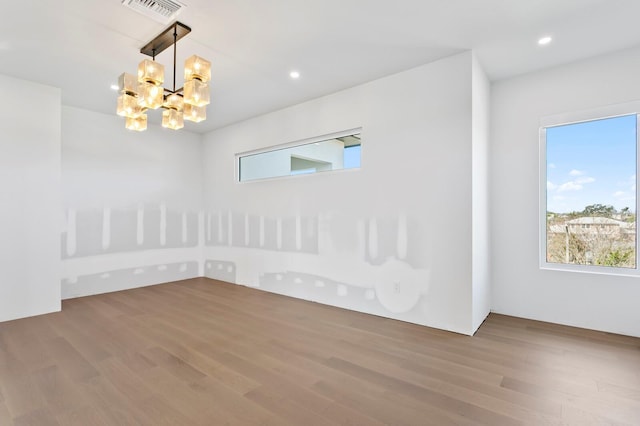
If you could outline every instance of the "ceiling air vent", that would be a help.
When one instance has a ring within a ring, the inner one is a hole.
[[[175,0],[122,0],[122,5],[153,19],[158,22],[165,24],[172,22],[185,5]]]

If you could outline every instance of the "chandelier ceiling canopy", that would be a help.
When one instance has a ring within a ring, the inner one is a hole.
[[[178,130],[184,126],[184,120],[200,122],[206,119],[206,107],[210,102],[209,82],[211,78],[211,65],[209,61],[195,55],[186,59],[184,69],[184,86],[176,90],[176,42],[189,33],[192,29],[179,22],[175,22],[143,47],[140,52],[153,58],[143,60],[138,67],[137,76],[124,72],[119,78],[119,96],[117,102],[117,114],[126,118],[125,125],[127,129],[139,131],[147,130],[147,110],[162,108],[162,127]],[[173,45],[173,84],[172,89],[164,88],[164,65],[158,63],[154,60],[157,55]]]

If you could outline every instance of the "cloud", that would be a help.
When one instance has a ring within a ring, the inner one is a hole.
[[[555,169],[556,167],[557,166],[553,163],[549,163],[547,166],[547,168],[551,169]]]
[[[560,195],[556,195],[551,198],[555,201],[561,201],[566,199],[566,197]]]
[[[625,191],[617,191],[611,195],[620,201],[635,201],[635,193],[629,193]]]
[[[585,187],[583,185],[595,182],[597,180],[594,178],[589,176],[585,176],[583,171],[573,169],[569,174],[576,177],[572,180],[559,185],[554,184],[547,180],[547,190],[550,191],[562,192],[569,191],[578,191],[583,189]]]
[[[591,183],[595,181],[595,178],[585,176],[583,177],[579,177],[573,181],[577,184],[582,184]]]
[[[572,181],[563,184],[558,187],[558,192],[571,191],[575,191],[582,190],[583,186],[582,185]]]

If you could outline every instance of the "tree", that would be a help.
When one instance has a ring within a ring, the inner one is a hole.
[[[597,204],[593,204],[585,207],[581,215],[589,216],[611,217],[616,211],[614,207],[610,205]]]
[[[620,267],[633,267],[634,265],[633,259],[634,255],[634,249],[616,249],[604,254],[606,255],[598,263],[605,266]]]

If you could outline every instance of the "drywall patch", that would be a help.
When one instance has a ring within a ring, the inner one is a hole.
[[[232,283],[236,283],[236,264],[232,262],[209,259],[205,261],[205,277],[218,280]]]
[[[70,257],[75,255],[76,251],[76,243],[77,239],[76,228],[76,213],[75,209],[70,209],[67,211],[67,215],[66,236],[63,232],[63,238],[61,250],[61,255]]]
[[[139,205],[136,215],[136,241],[139,246],[144,243],[144,207],[141,205]]]
[[[314,217],[293,216],[272,218],[244,213],[229,212],[223,213],[214,211],[205,213],[205,245],[213,247],[227,246],[234,247],[246,247],[266,250],[291,252],[318,253],[318,219]]]
[[[168,248],[189,247],[194,247],[198,245],[198,213],[168,210],[162,206],[147,208],[140,206],[129,209],[113,209],[109,208],[77,211],[70,208],[67,213],[67,225],[61,236],[62,258],[97,256],[104,254]]]
[[[276,218],[249,215],[249,227],[246,212],[237,216],[239,224],[232,232],[243,234],[233,246],[223,245],[209,246],[207,257],[233,262],[237,270],[235,277],[225,273],[223,264],[206,267],[206,276],[299,298],[421,324],[425,323],[430,314],[427,309],[431,275],[429,266],[417,267],[413,262],[417,255],[412,252],[416,239],[423,238],[416,225],[406,214],[376,218],[360,218],[328,213],[320,214],[312,219],[295,216]],[[246,229],[252,232],[252,225],[257,231],[258,238],[249,237],[251,248],[246,248]],[[318,252],[304,252],[306,238],[311,238]],[[294,267],[298,273],[291,272]]]
[[[338,307],[401,320],[423,325],[427,310],[427,295],[423,293],[411,298],[412,302],[406,304],[402,307],[405,311],[398,311],[398,306],[391,306],[395,310],[390,310],[380,302],[376,289],[360,287],[331,280],[325,277],[297,272],[290,271],[274,273],[261,274],[258,287],[262,290]]]
[[[89,210],[75,211],[75,247],[74,256],[87,256],[103,254],[102,243],[103,214],[102,210],[93,209]],[[67,240],[65,231],[62,240],[63,247],[62,254],[62,258],[70,257],[68,253],[69,251],[66,246]]]
[[[108,252],[122,252],[140,250],[137,240],[138,226],[138,210],[131,210],[115,210],[111,211],[110,230],[108,237],[110,244],[108,249],[104,250]]]
[[[398,223],[400,222],[399,218],[405,217],[401,214],[398,218],[371,218],[369,222],[367,238],[367,242],[368,252],[367,261],[374,265],[378,265],[382,263],[390,257],[399,258],[400,253],[406,258],[407,252],[406,250],[407,244],[406,219],[402,220],[405,225],[404,233],[398,233],[399,228]],[[402,254],[398,250],[399,248],[403,249]]]
[[[181,263],[166,264],[124,269],[63,279],[61,283],[62,299],[67,299],[89,295],[116,291],[157,284],[198,277],[198,262],[183,262]]]
[[[321,303],[378,315],[382,314],[394,318],[412,322],[418,322],[423,321],[426,295],[420,295],[402,307],[406,311],[390,310],[378,299],[376,290],[338,282],[321,276],[290,271],[291,272],[268,273],[260,275],[259,287],[267,291]]]

